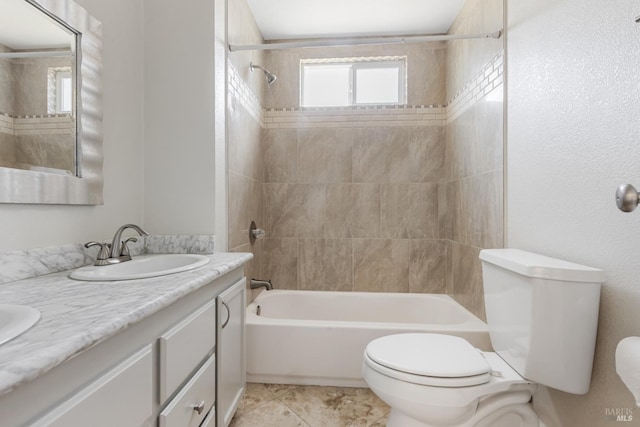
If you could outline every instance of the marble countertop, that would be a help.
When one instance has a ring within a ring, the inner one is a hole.
[[[251,253],[217,253],[209,256],[212,262],[201,268],[176,274],[145,279],[111,282],[87,282],[68,279],[68,271],[7,283],[0,285],[0,303],[27,305],[41,310],[42,317],[31,329],[7,343],[0,345],[0,395],[7,393],[19,385],[30,381],[54,368],[75,355],[105,340],[132,325],[168,306],[182,297],[200,288],[213,280],[242,265],[252,258]]]

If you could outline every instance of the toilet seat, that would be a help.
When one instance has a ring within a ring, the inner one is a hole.
[[[365,351],[364,362],[372,369],[382,374],[405,382],[436,387],[464,387],[480,385],[489,382],[491,375],[491,366],[481,352],[464,339],[449,335],[421,333],[409,333],[392,335],[379,338],[370,342]]]

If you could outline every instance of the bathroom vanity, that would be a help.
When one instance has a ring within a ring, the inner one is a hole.
[[[42,318],[32,329],[0,347],[0,423],[7,427],[28,425],[69,427],[82,426],[152,426],[169,427],[228,426],[243,393],[245,384],[245,346],[244,327],[245,305],[245,282],[242,265],[251,258],[251,254],[214,254],[209,264],[196,270],[161,277],[113,282],[87,282],[70,280],[64,272],[0,285],[0,301],[33,306],[42,312]]]

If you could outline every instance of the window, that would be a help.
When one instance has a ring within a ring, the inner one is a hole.
[[[67,72],[56,72],[56,109],[58,113],[71,113],[72,109],[72,92],[73,94],[71,71]]]
[[[53,67],[48,69],[48,114],[71,114],[73,111],[73,81],[71,69],[70,67]]]
[[[395,57],[391,58],[306,59],[301,61],[301,107],[337,107],[367,105],[397,105],[406,103],[406,57]]]

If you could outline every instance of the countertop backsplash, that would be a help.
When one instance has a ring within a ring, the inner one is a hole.
[[[71,244],[62,246],[11,251],[0,253],[0,284],[73,269],[94,263],[98,251],[98,247],[85,248],[83,244]],[[211,235],[150,235],[148,236],[139,236],[137,242],[130,242],[128,245],[132,256],[144,254],[181,253],[200,254],[213,254],[215,250],[215,237]]]

